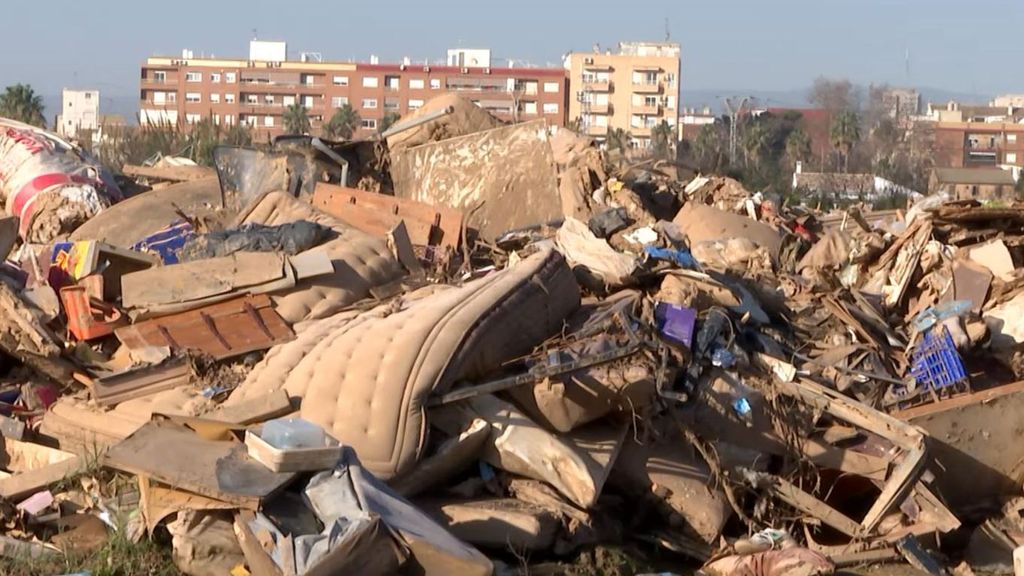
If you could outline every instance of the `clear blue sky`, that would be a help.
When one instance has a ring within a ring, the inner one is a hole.
[[[490,47],[496,57],[525,59],[537,64],[560,65],[561,55],[570,50],[587,50],[596,42],[610,47],[620,40],[662,40],[668,16],[672,38],[683,45],[682,89],[736,89],[787,90],[805,88],[817,76],[847,77],[860,84],[886,82],[905,85],[904,53],[910,50],[910,84],[970,93],[1024,92],[1024,0],[624,0],[517,0],[513,2],[442,0],[334,0],[133,0],[6,0],[0,30],[0,85],[29,82],[42,94],[56,94],[65,85],[97,87],[108,95],[132,95],[138,88],[139,64],[151,54],[179,54],[182,48],[225,57],[245,56],[253,28],[262,39],[287,39],[290,52],[319,51],[328,59],[367,59],[371,52],[390,62],[404,57],[442,59],[447,46]]]

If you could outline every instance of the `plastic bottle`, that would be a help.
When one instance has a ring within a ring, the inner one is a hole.
[[[320,426],[300,418],[284,418],[269,421],[265,423],[260,437],[269,444],[279,449],[317,448],[325,446],[326,440],[325,432]]]

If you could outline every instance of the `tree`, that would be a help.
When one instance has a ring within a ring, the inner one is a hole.
[[[834,148],[843,155],[844,167],[843,171],[848,173],[849,163],[849,157],[854,145],[860,140],[860,119],[856,112],[849,110],[838,113],[833,120],[830,131],[830,140]]]
[[[618,150],[624,155],[629,148],[632,138],[632,134],[621,128],[609,128],[606,139],[606,145],[608,150]]]
[[[392,111],[388,111],[383,117],[380,123],[378,128],[380,133],[384,133],[386,131],[397,122],[399,121],[401,117],[399,113]]]
[[[247,125],[241,124],[233,124],[227,131],[225,135],[224,142],[225,144],[233,146],[252,146],[252,131]]]
[[[766,122],[756,121],[748,126],[743,138],[743,146],[748,163],[752,158],[755,168],[760,169],[763,160],[767,158],[771,153],[772,149],[772,144],[771,140],[772,134]]]
[[[335,111],[325,128],[325,135],[329,138],[350,140],[362,121],[359,114],[350,104],[346,103]]]
[[[814,82],[808,94],[808,102],[820,108],[827,110],[834,116],[843,111],[859,110],[860,98],[857,88],[847,79],[837,80],[829,79],[819,76]]]
[[[810,158],[812,153],[810,140],[806,133],[800,128],[794,128],[785,139],[785,155],[794,167],[797,161],[803,162]]]
[[[42,97],[36,94],[30,85],[18,84],[6,87],[5,91],[0,97],[0,116],[41,127],[46,127]]]
[[[673,146],[676,142],[676,132],[673,127],[667,121],[663,121],[651,129],[651,136],[652,150],[654,155],[659,158],[665,159],[670,157]]]
[[[311,127],[311,123],[306,108],[300,104],[292,104],[287,107],[283,115],[283,121],[285,132],[289,134],[305,134],[309,132]]]
[[[703,173],[718,173],[726,162],[728,146],[728,129],[724,124],[716,123],[704,125],[700,130],[693,144],[694,157],[697,165]]]

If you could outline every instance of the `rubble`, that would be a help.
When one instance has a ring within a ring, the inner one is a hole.
[[[605,558],[608,550],[638,547],[679,572],[758,575],[825,574],[856,563],[903,562],[930,573],[1011,566],[1024,529],[1017,420],[1024,374],[1023,277],[1024,205],[993,207],[926,197],[908,211],[825,213],[779,203],[728,178],[701,175],[682,183],[675,167],[649,162],[616,170],[589,139],[539,121],[506,126],[457,96],[445,95],[370,142],[331,142],[312,137],[284,137],[260,149],[225,147],[214,152],[218,178],[195,166],[126,167],[141,180],[171,182],[116,203],[106,195],[70,220],[2,220],[0,249],[9,255],[0,284],[0,499],[0,552],[39,558],[105,547],[114,513],[131,518],[131,539],[149,535],[185,574],[491,574],[510,566]],[[122,486],[117,505],[104,501],[99,487]],[[0,167],[18,160],[0,145]]]

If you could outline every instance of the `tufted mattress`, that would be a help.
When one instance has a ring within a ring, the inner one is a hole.
[[[369,295],[370,289],[394,281],[406,273],[387,246],[384,239],[370,236],[319,211],[311,205],[283,192],[271,192],[257,199],[238,215],[233,228],[250,222],[271,226],[303,220],[314,222],[330,228],[336,232],[337,237],[313,249],[326,251],[334,267],[334,273],[301,280],[285,293],[273,295],[277,311],[289,324],[308,319],[324,318]]]
[[[422,455],[427,427],[423,404],[432,391],[444,392],[457,382],[481,378],[509,360],[530,352],[536,345],[562,329],[564,319],[580,305],[579,287],[561,255],[549,249],[526,259],[515,266],[455,288],[428,287],[396,302],[365,311],[345,311],[328,318],[299,325],[296,340],[273,348],[228,400],[230,404],[280,389],[301,400],[301,416],[323,426],[342,442],[355,448],[366,467],[384,480],[409,470]]]

